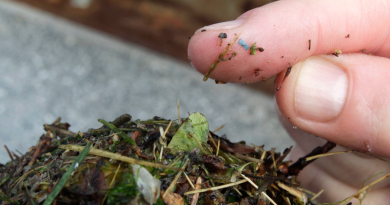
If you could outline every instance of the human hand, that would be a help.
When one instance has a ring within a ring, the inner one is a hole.
[[[229,60],[220,62],[210,77],[220,81],[238,83],[255,82],[279,73],[274,85],[281,88],[275,94],[277,103],[284,119],[284,124],[297,143],[291,158],[295,159],[311,151],[314,147],[322,144],[322,139],[302,134],[292,128],[287,121],[302,130],[348,148],[387,158],[390,157],[390,40],[390,0],[369,1],[365,0],[315,0],[287,0],[272,3],[245,13],[234,21],[205,27],[197,31],[190,41],[188,51],[191,63],[199,71],[204,74],[236,35],[250,46],[255,42],[257,47],[264,47],[264,52],[257,51],[256,55],[252,55],[235,41],[226,58],[236,51],[238,55]],[[390,163],[360,154],[344,154],[320,159],[303,170],[300,175],[303,187],[308,187],[314,192],[325,189],[321,197],[322,201],[332,202],[341,200],[359,190],[365,180],[379,172],[390,173]],[[387,204],[390,199],[390,181],[383,181],[371,190],[364,201],[369,204]],[[228,34],[221,47],[218,36],[221,32]],[[336,48],[344,52],[337,57],[329,54],[334,53]],[[293,64],[290,74],[285,78],[286,69]],[[311,43],[309,51],[309,39]]]

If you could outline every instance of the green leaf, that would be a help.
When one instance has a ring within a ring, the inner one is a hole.
[[[199,146],[196,140],[201,144],[207,143],[208,137],[209,128],[207,120],[204,115],[198,112],[195,112],[190,115],[186,121],[182,124],[173,137],[171,141],[168,146],[172,151],[174,153],[181,151],[190,151],[195,148]]]

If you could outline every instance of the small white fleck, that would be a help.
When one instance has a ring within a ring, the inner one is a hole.
[[[292,127],[293,129],[297,129],[297,127],[295,126]]]
[[[372,151],[372,148],[367,144],[366,143],[366,147],[369,153],[370,152]]]
[[[77,161],[74,166],[74,169],[77,169],[79,165],[79,163]]]

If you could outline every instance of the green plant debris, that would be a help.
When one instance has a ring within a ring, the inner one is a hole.
[[[334,49],[334,53],[331,53],[335,56],[338,57],[342,52],[340,49]]]
[[[124,133],[114,125],[102,119],[99,119],[98,121],[103,124],[116,133],[120,136],[127,141],[132,144],[135,144],[134,140],[129,137],[129,136]]]
[[[224,57],[229,50],[232,45],[236,42],[239,37],[241,33],[239,34],[237,34],[228,45],[223,51],[222,53],[218,55],[218,57],[211,66],[210,68],[205,75],[203,79],[203,81],[207,81],[212,72],[213,72],[219,63],[220,62],[225,60]]]
[[[203,114],[196,112],[190,115],[182,124],[173,137],[171,141],[168,146],[172,151],[174,153],[181,151],[190,151],[196,147],[199,147],[198,141],[201,144],[206,143],[208,139],[209,126],[207,120]],[[201,150],[204,148],[200,148]]]
[[[79,165],[82,161],[87,155],[90,147],[91,145],[89,142],[85,147],[84,149],[74,161],[65,173],[57,184],[52,191],[48,196],[43,205],[48,205],[52,204],[54,200],[59,193],[65,185],[72,174],[77,169]]]
[[[255,42],[251,45],[250,50],[250,55],[256,55],[256,50],[257,50],[256,46],[256,42]]]
[[[292,190],[302,188],[296,180],[296,175],[314,159],[308,163],[305,158],[326,153],[333,148],[332,143],[328,143],[304,157],[288,167],[288,171],[283,170],[277,165],[290,163],[284,160],[288,152],[281,154],[273,149],[268,150],[263,146],[250,146],[243,143],[234,143],[209,131],[208,121],[200,112],[191,113],[180,125],[177,120],[169,120],[159,117],[147,120],[132,120],[130,115],[122,115],[110,123],[104,120],[99,120],[104,126],[74,135],[58,138],[57,134],[70,133],[68,124],[55,121],[37,143],[42,145],[41,149],[32,149],[20,157],[0,166],[0,198],[2,205],[21,204],[55,204],[59,205],[74,204],[153,204],[157,205],[170,204],[191,204],[196,199],[199,204],[211,204],[220,205],[229,203],[250,204],[272,204],[282,205],[303,204]],[[345,199],[343,203],[358,195],[361,202],[372,186],[390,176],[389,174],[362,188],[349,198]],[[37,155],[32,166],[28,165],[33,155]],[[281,184],[294,189],[289,190],[281,188]],[[50,137],[44,145],[39,142]],[[320,205],[312,200],[311,205]],[[130,143],[130,138],[134,144]]]
[[[108,191],[107,200],[107,204],[133,204],[130,202],[135,202],[135,204],[138,204],[138,202],[132,200],[138,200],[136,199],[135,199],[138,193],[138,187],[135,180],[133,174],[130,172],[128,172],[121,175],[121,180],[119,184],[115,187],[111,189]]]

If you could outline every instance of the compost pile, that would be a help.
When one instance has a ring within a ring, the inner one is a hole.
[[[0,204],[174,204],[179,205],[186,204],[197,205],[215,204],[266,205],[270,204],[287,205],[316,204],[314,199],[310,200],[308,195],[299,186],[296,176],[308,163],[304,157],[292,164],[285,159],[293,147],[286,148],[281,154],[273,149],[265,150],[264,146],[247,145],[243,142],[233,144],[224,136],[219,136],[210,131],[206,118],[201,113],[191,113],[188,118],[173,121],[157,117],[146,121],[132,120],[130,115],[125,114],[110,122],[98,120],[104,125],[97,129],[91,129],[83,133],[74,133],[68,130],[69,124],[60,122],[60,118],[53,123],[44,125],[47,134],[41,136],[36,146],[31,147],[25,155],[19,156],[9,151],[12,160],[5,165],[0,164]],[[315,149],[308,156],[327,152],[336,145],[329,143]]]

